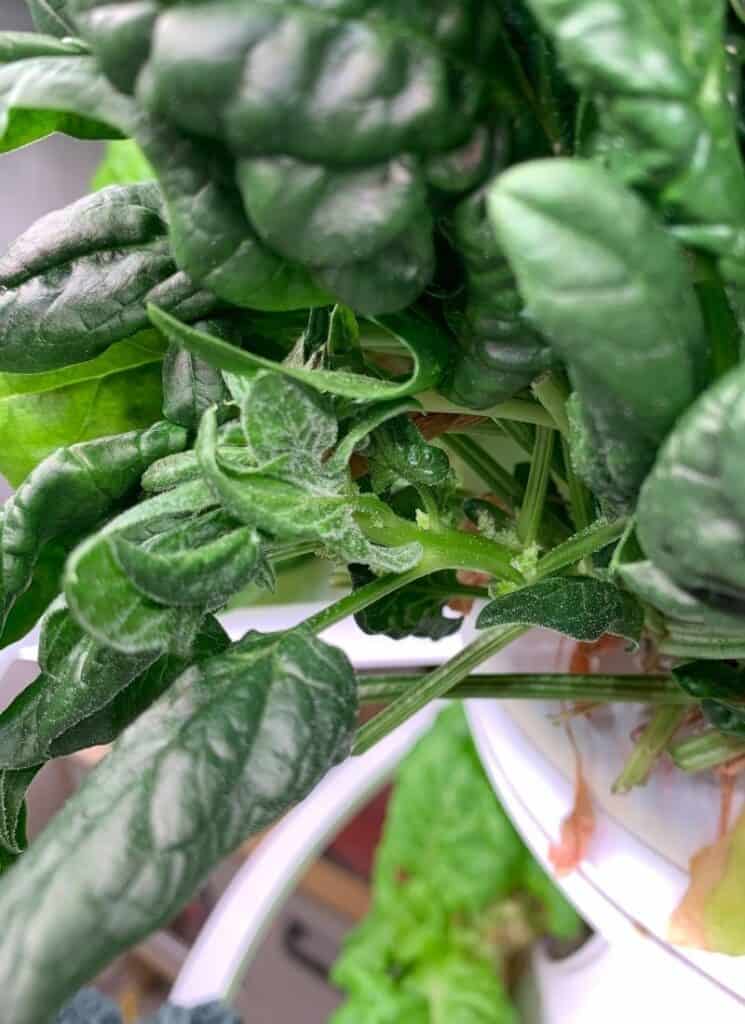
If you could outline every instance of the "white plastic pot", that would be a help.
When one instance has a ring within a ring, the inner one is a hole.
[[[710,776],[687,776],[673,769],[657,771],[647,785],[620,797],[611,794],[611,786],[632,747],[631,733],[641,720],[642,708],[634,705],[612,705],[597,716],[572,718],[572,730],[595,804],[597,827],[586,861],[558,884],[590,924],[611,944],[614,960],[629,961],[618,973],[607,961],[597,975],[597,961],[579,987],[588,1013],[592,1008],[592,994],[599,976],[607,978],[608,992],[603,995],[603,1022],[673,1020],[680,1024],[701,1020],[703,1010],[718,1024],[745,1020],[745,960],[671,946],[667,941],[669,917],[687,890],[689,857],[715,838],[719,808],[718,788]],[[567,731],[555,722],[562,707],[556,702],[474,701],[468,706],[469,719],[481,759],[505,808],[537,858],[551,872],[548,851],[573,803],[575,756]],[[570,646],[548,631],[534,630],[483,665],[479,672],[566,671]],[[542,988],[553,991],[552,1004],[565,969],[538,958],[536,966]],[[578,1016],[546,1016],[545,1024],[598,1020],[575,1011]],[[657,992],[664,992],[664,999],[653,1012]]]

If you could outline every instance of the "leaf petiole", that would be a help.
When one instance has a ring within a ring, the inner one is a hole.
[[[695,699],[685,692],[670,676],[612,675],[582,675],[557,673],[539,674],[479,674],[467,676],[447,693],[446,697],[454,699],[487,699],[585,701],[615,703],[647,703],[687,708],[695,704]],[[369,675],[360,678],[358,691],[361,703],[384,703],[400,697],[422,678],[421,674],[404,675]]]
[[[745,741],[732,737],[728,737],[714,730],[685,739],[669,748],[669,752],[678,769],[688,773],[695,773],[705,771],[723,764],[739,755],[745,754]]]
[[[613,793],[625,793],[635,787],[646,783],[655,764],[669,743],[687,713],[687,708],[678,706],[660,706],[656,711],[637,742],[622,771],[612,786]]]
[[[538,537],[545,504],[554,442],[554,430],[544,427],[537,427],[535,442],[526,490],[517,521],[517,535],[526,547],[535,543]]]
[[[362,754],[433,700],[443,697],[455,686],[469,675],[473,669],[526,632],[528,627],[511,625],[506,627],[501,626],[485,631],[450,660],[416,682],[359,730],[353,750],[353,754]]]

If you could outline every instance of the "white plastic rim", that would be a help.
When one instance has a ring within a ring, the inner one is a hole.
[[[224,893],[204,926],[184,964],[170,996],[172,1003],[188,1008],[217,998],[230,1002],[267,930],[306,869],[350,818],[367,802],[392,775],[401,759],[420,735],[430,726],[439,708],[430,706],[406,723],[361,757],[351,759],[331,771],[308,798],[287,814],[252,853]]]

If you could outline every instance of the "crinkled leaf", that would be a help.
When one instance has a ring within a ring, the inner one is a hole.
[[[421,547],[417,543],[389,549],[369,542],[354,518],[354,490],[346,472],[326,472],[320,460],[321,444],[336,437],[336,424],[319,413],[316,396],[290,382],[283,387],[284,405],[275,407],[274,424],[250,416],[247,423],[251,448],[271,460],[258,466],[239,452],[237,464],[227,461],[218,447],[217,423],[214,409],[208,411],[202,419],[196,445],[197,456],[204,476],[216,497],[230,513],[243,522],[271,534],[278,540],[301,538],[316,539],[334,556],[349,562],[360,562],[379,572],[401,572],[413,566],[421,558]],[[250,393],[255,400],[265,388],[276,394],[277,381],[282,378],[261,375]],[[295,436],[308,447],[295,449],[290,441]],[[314,431],[314,427],[321,431],[321,439]],[[283,416],[275,416],[280,408]]]
[[[7,615],[14,603],[32,582],[35,566],[46,543],[62,539],[69,543],[114,512],[137,487],[142,473],[154,460],[184,448],[187,433],[181,428],[161,421],[144,431],[137,431],[59,449],[36,468],[4,506],[0,541],[3,613]]]
[[[39,652],[40,674],[0,715],[0,767],[16,769],[39,765],[51,757],[53,744],[59,736],[102,708],[151,666],[158,654],[125,655],[99,643],[83,632],[62,603],[50,610],[43,623]]]
[[[161,368],[165,346],[157,332],[148,330],[114,345],[103,354],[87,362],[45,373],[0,373],[0,471],[10,483],[17,486],[39,463],[59,447],[146,427],[160,419],[162,399]]]
[[[196,431],[202,415],[212,405],[220,405],[230,397],[220,371],[189,352],[171,343],[163,365],[163,414],[169,420]]]
[[[526,888],[538,907],[545,901],[553,908],[537,918],[539,925],[555,927],[558,934],[576,934],[579,920],[569,907],[556,905],[561,898],[544,875],[545,893],[538,878],[540,873],[497,802],[476,753],[462,709],[457,706],[443,713],[401,765],[389,808],[384,835],[378,848],[373,884],[373,906],[364,921],[346,937],[342,954],[333,971],[333,978],[349,998],[332,1019],[334,1024],[397,1024],[401,1021],[442,1022],[459,1021],[512,1024],[516,1019],[500,975],[500,908],[504,899],[514,915]]]
[[[321,391],[359,400],[372,401],[396,398],[420,392],[436,386],[446,369],[449,357],[449,342],[436,325],[409,314],[395,314],[379,317],[375,322],[399,341],[410,351],[414,363],[411,375],[402,382],[390,381],[341,370],[331,371],[306,369],[275,363],[261,356],[235,347],[218,338],[186,326],[161,309],[151,305],[149,311],[152,323],[169,338],[216,367],[235,373],[253,375],[257,369],[267,369],[279,372]]]
[[[446,383],[441,389],[455,402],[473,409],[485,408],[508,399],[526,386],[555,362],[555,355],[527,315],[513,275],[494,231],[487,212],[488,184],[459,203],[448,226],[448,235],[463,265],[466,285],[446,304],[445,311],[457,345]]]
[[[436,258],[433,236],[434,227],[432,215],[426,211],[386,247],[371,257],[339,266],[317,268],[314,274],[315,281],[338,300],[365,316],[392,315],[411,306],[430,282],[435,270]]]
[[[241,422],[248,447],[256,465],[261,466],[277,461],[288,479],[299,479],[322,492],[334,493],[344,489],[346,466],[338,467],[331,474],[324,470],[324,457],[336,443],[338,428],[331,406],[321,395],[295,381],[284,379],[280,374],[263,372],[247,384],[247,389],[241,404]],[[317,484],[314,480],[315,475],[321,477]]]
[[[91,185],[94,191],[113,185],[138,183],[155,180],[156,176],[155,172],[137,143],[131,139],[111,141],[107,144],[104,157],[95,172]]]
[[[622,508],[634,499],[661,442],[703,385],[708,355],[708,343],[696,295],[680,250],[643,201],[614,181],[601,167],[574,158],[533,161],[510,169],[497,179],[489,194],[489,213],[514,271],[529,314],[565,362],[581,402],[582,419],[590,435],[591,458],[600,467],[594,478],[595,491],[613,507]]]
[[[433,488],[445,482],[451,471],[448,456],[441,448],[427,443],[417,428],[407,416],[399,416],[376,429],[371,437],[367,454],[370,465],[370,474],[374,490],[379,493],[386,490],[399,481]]]
[[[23,55],[22,59],[10,59],[0,51],[0,153],[26,145],[57,131],[83,139],[115,139],[128,134],[134,122],[134,107],[130,100],[113,89],[99,70],[93,57],[71,53],[61,56],[44,55],[52,44],[45,42],[45,37],[30,37],[39,39],[40,56]],[[66,45],[54,39],[59,50]]]
[[[358,261],[369,257],[392,242],[417,217],[426,216],[426,185],[417,161],[408,156],[360,168],[340,169],[281,156],[265,156],[240,159],[236,164],[237,179],[247,213],[259,234],[270,247],[288,259],[318,267],[334,266],[347,261],[350,251]]]
[[[190,666],[223,652],[230,646],[229,638],[216,619],[208,615],[195,638],[187,658],[171,655],[161,656],[144,672],[99,710],[68,729],[56,738],[50,748],[52,757],[64,756],[89,747],[111,743],[164,693],[177,677]]]
[[[229,152],[219,143],[211,143],[203,137],[197,140],[173,131],[163,120],[140,118],[135,136],[157,174],[167,204],[171,249],[177,263],[192,279],[233,305],[256,310],[281,311],[303,309],[332,302],[330,295],[313,282],[306,268],[282,259],[261,241],[246,215],[235,179],[235,168]]]
[[[344,654],[313,637],[295,632],[278,636],[250,636],[229,651],[186,671],[161,700],[126,731],[115,746],[0,885],[0,904],[6,937],[0,952],[0,976],[6,1015],[16,1024],[39,1024],[112,958],[172,918],[212,867],[251,833],[261,830],[309,792],[337,760],[347,755],[356,718],[356,680]]]
[[[115,186],[91,194],[38,220],[14,242],[0,260],[0,369],[28,373],[51,370],[92,359],[116,342],[129,337],[148,326],[146,305],[151,299],[183,318],[198,319],[210,312],[218,300],[213,294],[200,289],[175,265],[170,250],[162,196],[155,182]]]
[[[295,5],[282,2],[265,7],[241,7],[239,11],[185,6],[169,12],[152,34],[152,45],[130,55],[131,68],[147,59],[147,74],[138,81],[138,97],[158,118],[172,121],[184,134],[224,139],[238,157],[280,152],[306,163],[330,160],[341,166],[373,165],[402,152],[435,153],[462,145],[470,137],[486,83],[478,67],[491,59],[501,20],[485,5],[415,4],[403,13],[397,4],[374,4]],[[254,57],[256,51],[272,53],[271,67],[257,66]],[[187,39],[202,39],[197,66]],[[106,46],[98,11],[99,35],[91,45]],[[85,25],[94,24],[94,16],[78,22],[86,39]],[[96,10],[101,0],[86,0],[82,6]],[[325,92],[333,70],[337,72],[332,92]],[[352,72],[365,68],[363,80]]]
[[[200,480],[145,501],[118,517],[78,547],[67,562],[64,585],[66,597],[73,615],[90,634],[120,651],[130,653],[149,650],[182,652],[188,650],[203,612],[217,609],[262,569],[258,538],[252,529],[243,527],[221,510],[209,510],[216,503]]]
[[[407,585],[367,607],[364,611],[356,613],[355,621],[364,632],[373,635],[382,634],[397,640],[408,636],[425,637],[437,641],[458,631],[463,621],[462,617],[444,615],[443,610],[452,596],[458,592],[459,588],[454,572],[447,571],[433,574]],[[363,566],[351,565],[350,570],[355,588],[361,587],[375,578],[373,574]]]
[[[403,1020],[409,1024],[430,1024],[431,1019],[427,1003],[421,995],[415,992],[403,991],[384,974],[376,975],[370,980],[369,991],[353,993],[348,999],[329,1019],[329,1024],[400,1024]],[[336,983],[345,988],[344,977],[335,970]]]
[[[223,606],[232,595],[248,583],[254,574],[260,557],[260,539],[252,527],[243,527],[221,509],[182,521],[146,524],[141,531],[124,532],[120,535],[112,530],[112,543],[116,561],[141,593],[155,601],[174,606],[202,606],[211,611]]]
[[[5,647],[26,636],[36,624],[52,602],[61,591],[64,566],[73,542],[68,539],[49,543],[45,545],[34,567],[31,580],[26,590],[13,604],[0,631],[0,649]],[[0,538],[2,537],[3,519],[3,510],[0,508]],[[0,586],[0,600],[5,600]]]
[[[595,641],[607,633],[622,636],[638,644],[643,624],[643,613],[640,605],[631,597],[612,584],[589,577],[556,577],[539,582],[495,599],[481,611],[476,626],[481,629],[497,625],[516,623],[553,629],[576,640],[587,642]]]
[[[38,770],[39,766],[16,770],[0,769],[0,844],[4,855],[13,857],[22,853],[27,846],[26,829],[26,813],[25,798],[27,790]]]

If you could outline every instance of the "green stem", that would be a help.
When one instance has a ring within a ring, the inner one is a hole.
[[[515,552],[503,545],[477,534],[470,534],[449,528],[441,528],[437,530],[424,530],[411,521],[400,518],[384,503],[372,495],[361,495],[356,502],[355,519],[370,541],[388,546],[396,546],[414,543],[420,544],[423,550],[423,559],[415,569],[422,575],[444,569],[469,569],[485,572],[517,584],[524,584],[524,578],[511,566]]]
[[[626,519],[620,519],[609,522],[599,520],[584,531],[575,535],[549,552],[538,561],[535,574],[537,579],[552,575],[579,562],[584,558],[605,547],[621,536],[626,526]]]
[[[661,704],[687,708],[696,703],[695,699],[682,690],[672,677],[663,675],[648,676],[632,675],[585,675],[551,673],[547,674],[477,674],[468,676],[447,693],[447,697],[455,699],[487,699],[580,701]],[[385,703],[400,697],[421,679],[421,674],[399,675],[371,675],[362,677],[359,682],[359,698],[362,703]]]
[[[362,611],[371,604],[434,571],[424,558],[421,563],[407,572],[399,574],[388,574],[377,578],[322,609],[302,623],[302,628],[315,634],[319,633],[350,616]]]
[[[696,637],[676,630],[670,632],[667,636],[662,638],[659,644],[659,653],[683,659],[698,659],[717,660],[738,659],[745,658],[745,636],[733,637],[702,636]]]
[[[569,393],[569,389],[563,378],[553,371],[549,371],[536,379],[531,386],[531,389],[540,403],[544,407],[551,417],[555,426],[565,438],[569,436],[570,426],[566,408],[566,404]]]
[[[745,23],[745,2],[742,0],[730,0],[731,6],[736,15],[741,22]]]
[[[711,372],[715,379],[723,375],[739,363],[740,355],[740,331],[713,258],[707,257],[711,266],[711,279],[700,283],[697,290],[707,336],[711,345]]]
[[[561,442],[566,472],[569,495],[570,509],[572,520],[577,531],[584,531],[592,521],[592,497],[590,491],[577,475],[573,468],[568,440],[562,434]]]
[[[554,439],[554,430],[540,426],[536,431],[535,443],[527,485],[517,522],[517,533],[524,546],[530,546],[536,542],[544,512]]]
[[[495,429],[506,435],[526,453],[532,459],[535,441],[535,431],[529,425],[512,421],[494,422]],[[567,480],[564,468],[564,463],[558,450],[555,446],[551,462],[551,474],[555,482],[562,493],[567,490]]]
[[[716,731],[712,730],[684,740],[670,747],[669,752],[676,766],[684,772],[693,773],[705,771],[720,765],[739,755],[745,754],[745,741],[732,737],[728,737]]]
[[[316,541],[295,541],[291,542],[270,545],[267,552],[267,556],[272,563],[282,563],[305,555],[317,553],[320,544]]]
[[[656,711],[637,742],[622,771],[611,788],[614,793],[625,793],[635,787],[646,783],[653,768],[682,722],[687,712],[687,708],[678,706],[660,706]]]
[[[456,455],[475,473],[481,478],[491,492],[511,507],[517,502],[522,501],[524,493],[521,484],[489,454],[469,436],[457,434],[447,434],[441,438],[443,444]]]
[[[464,415],[475,415],[498,419],[513,420],[519,422],[551,427],[555,425],[552,417],[539,403],[520,399],[513,399],[482,409],[475,409],[458,405],[433,392],[428,392],[416,396],[426,412],[434,412]]]
[[[424,485],[418,485],[417,491],[425,512],[428,518],[430,529],[437,529],[440,525],[440,511],[432,488]]]
[[[494,460],[492,456],[469,437],[459,434],[449,434],[441,438],[442,444],[455,454],[475,473],[480,476],[491,492],[510,508],[524,500],[525,490],[516,479]],[[565,540],[569,531],[553,512],[549,508],[542,519],[540,540],[547,548]]]
[[[359,730],[353,752],[360,755],[433,700],[441,698],[481,663],[526,632],[527,626],[500,626],[482,633],[449,661],[413,684],[400,696]]]

